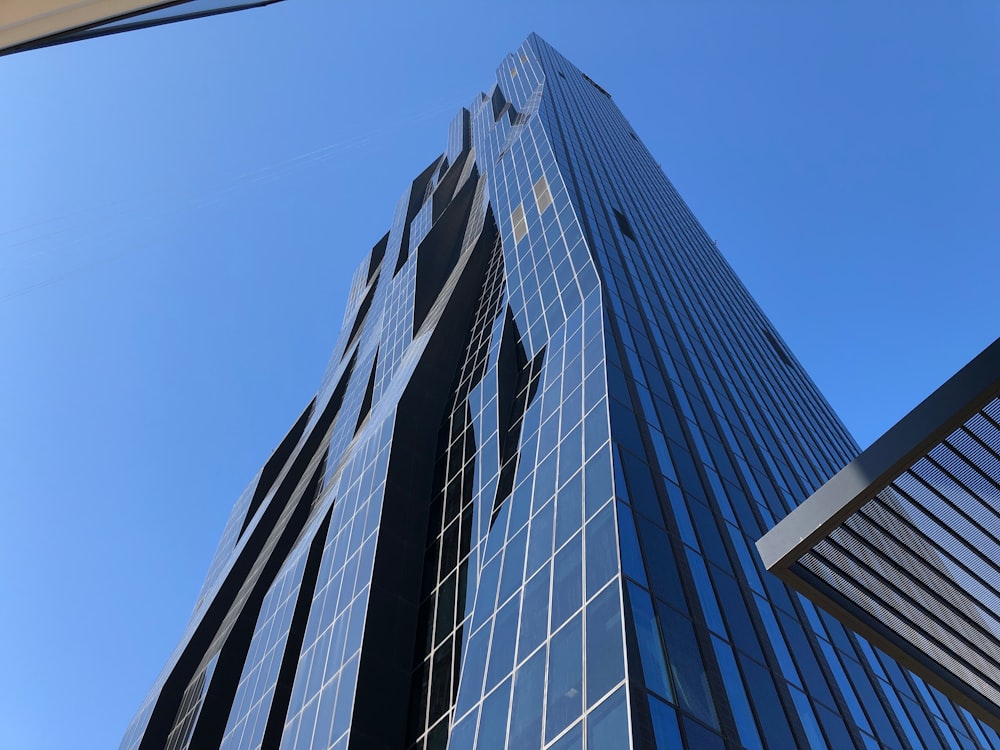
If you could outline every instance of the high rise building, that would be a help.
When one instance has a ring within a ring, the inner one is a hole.
[[[1000,736],[765,573],[753,543],[858,452],[856,445],[603,88],[533,35],[499,66],[496,83],[451,122],[446,149],[414,180],[398,202],[389,228],[357,270],[336,348],[317,394],[235,505],[186,633],[126,733],[122,748],[384,748],[410,750],[718,748],[1000,748]]]

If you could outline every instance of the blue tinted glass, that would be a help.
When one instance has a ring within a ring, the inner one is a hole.
[[[320,696],[316,719],[316,739],[319,744],[328,744],[331,732],[336,731],[334,727],[334,712],[338,683],[338,679],[334,677],[334,680],[323,688]],[[262,724],[259,731],[263,732],[264,727]]]
[[[667,749],[681,747],[680,730],[676,710],[654,696],[650,696],[649,703],[657,749]]]
[[[485,675],[487,654],[488,653],[490,628],[486,626],[469,639],[464,661],[459,693],[456,704],[459,712],[467,710],[479,697]]]
[[[673,555],[672,546],[668,537],[662,529],[643,519],[640,523],[640,536],[644,552],[648,562],[647,571],[654,593],[677,609],[686,612],[687,608],[685,597],[681,587],[680,578]]]
[[[554,558],[553,571],[551,626],[553,630],[579,609],[582,603],[582,535],[577,534]]]
[[[513,666],[515,639],[516,641],[520,597],[516,596],[500,610],[496,617],[491,642],[486,688],[488,690],[512,670]]]
[[[718,591],[719,601],[724,603],[723,612],[725,618],[735,646],[760,661],[764,660],[758,637],[750,619],[744,598],[735,580],[718,569],[710,566],[709,571]]]
[[[554,503],[548,502],[531,521],[526,574],[529,576],[551,557],[553,546],[553,521]]]
[[[510,507],[510,503],[503,503],[491,528],[500,533],[492,533],[488,535],[487,539],[485,559],[490,559],[501,550],[505,537],[504,533],[509,519]]]
[[[548,748],[548,750],[582,750],[583,746],[583,742],[582,723],[576,725],[555,743]]]
[[[543,641],[546,636],[548,628],[549,600],[549,567],[547,566],[526,584],[523,597],[524,603],[518,645],[518,660],[523,659]]]
[[[587,599],[591,596],[618,572],[618,553],[614,527],[614,510],[613,503],[608,503],[605,508],[587,523],[585,532],[586,542],[586,573]]]
[[[623,503],[618,503],[618,509],[621,555],[623,572],[629,577],[646,586],[645,566],[642,558],[631,511],[628,506]]]
[[[508,747],[521,749],[530,750],[540,747],[542,726],[542,709],[544,704],[545,652],[543,648],[536,653],[515,672],[512,704],[510,733]]]
[[[820,750],[824,750],[827,746],[812,707],[806,695],[794,687],[789,688],[811,748]]]
[[[718,729],[718,720],[708,682],[708,678],[691,621],[677,613],[670,608],[659,604],[657,610],[660,617],[671,673],[673,677],[680,707],[714,728]]]
[[[583,459],[582,434],[582,427],[578,425],[561,439],[559,452],[560,456],[559,460],[558,483],[561,487],[581,467]]]
[[[710,581],[704,559],[692,550],[685,547],[686,556],[691,573],[694,578],[699,600],[701,602],[707,625],[713,632],[726,636],[727,632],[724,626],[718,601]]]
[[[624,687],[622,687],[591,712],[587,718],[587,739],[588,747],[597,748],[604,750],[630,750],[628,714]]]
[[[731,648],[725,642],[713,636],[712,641],[733,714],[742,744],[750,750],[763,750],[744,686]]]
[[[699,723],[690,719],[689,717],[683,716],[682,722],[687,741],[686,746],[692,748],[698,748],[698,750],[726,750],[722,737],[714,733]],[[787,747],[794,747],[790,745]]]
[[[751,659],[740,657],[739,662],[742,670],[747,677],[748,684],[752,686],[750,697],[760,721],[760,727],[767,747],[795,747],[795,741],[770,673]]]
[[[488,562],[483,569],[478,585],[475,606],[475,615],[473,619],[473,629],[477,628],[493,613],[497,590],[498,581],[501,570],[501,556],[498,556]]]
[[[559,490],[556,500],[556,525],[555,544],[557,548],[561,545],[580,528],[583,522],[583,473],[577,473],[566,485]]]
[[[505,743],[511,683],[508,679],[492,694],[483,703],[478,734],[477,747],[503,747]]]
[[[670,685],[659,631],[649,595],[645,590],[630,583],[628,590],[639,648],[643,675],[648,689],[672,701],[673,695]]]
[[[505,548],[501,582],[499,593],[499,601],[504,602],[521,584],[523,580],[523,571],[525,559],[525,549],[527,541],[527,529],[522,529],[507,544]]]
[[[843,719],[838,715],[820,705],[817,705],[817,714],[828,738],[829,738],[831,747],[836,749],[843,748],[850,748],[854,746],[853,742]]]
[[[554,495],[556,484],[556,464],[558,452],[554,450],[541,462],[536,470],[535,480],[534,501],[537,508]],[[558,419],[550,419],[543,427],[539,438],[540,452],[556,445],[555,435],[557,431]],[[552,434],[546,433],[547,427]]]
[[[636,511],[640,513],[658,525],[662,525],[662,515],[658,498],[649,471],[649,467],[626,450],[623,454],[625,470],[628,482],[629,496]]]
[[[587,704],[591,705],[624,678],[624,661],[620,603],[617,585],[613,585],[607,588],[587,606]]]
[[[603,450],[589,459],[585,467],[585,513],[589,517],[612,496],[612,484],[610,463],[607,450]]]
[[[578,614],[560,631],[552,637],[549,648],[548,689],[546,704],[546,740],[552,739],[581,714],[582,708],[582,679],[583,675],[582,632],[582,617]]]
[[[515,531],[522,528],[527,521],[531,510],[531,483],[530,481],[521,483],[508,501],[511,505],[510,518],[510,528]]]
[[[353,711],[353,692],[356,685],[356,679],[359,662],[359,658],[355,656],[344,666],[341,675],[331,736],[336,737],[349,728]]]

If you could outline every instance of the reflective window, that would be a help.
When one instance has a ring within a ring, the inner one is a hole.
[[[628,589],[636,635],[642,664],[642,672],[648,689],[672,702],[673,696],[668,675],[666,662],[659,631],[649,594],[637,586],[629,584]]]
[[[579,716],[582,710],[583,667],[582,658],[582,615],[577,615],[561,630],[552,637],[549,648],[548,681],[548,689],[546,703],[546,741],[556,736],[575,719]]]

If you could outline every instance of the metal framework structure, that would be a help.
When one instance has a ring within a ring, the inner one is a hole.
[[[281,0],[89,0],[73,2],[68,0],[4,0],[0,5],[0,56],[96,37],[273,4]]]
[[[1000,428],[1000,342],[999,338],[756,543],[767,569],[983,720],[1000,729]]]

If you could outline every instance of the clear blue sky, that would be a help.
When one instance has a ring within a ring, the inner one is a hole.
[[[824,9],[789,3],[519,3],[374,3],[289,0],[269,8],[0,58],[0,468],[4,539],[0,549],[0,747],[13,750],[113,748],[182,632],[232,503],[313,394],[339,328],[350,271],[385,230],[404,185],[444,148],[449,117],[491,81],[500,58],[536,30],[607,89],[864,447],[1000,334],[1000,138],[1000,8],[987,0],[960,3],[848,2]]]

